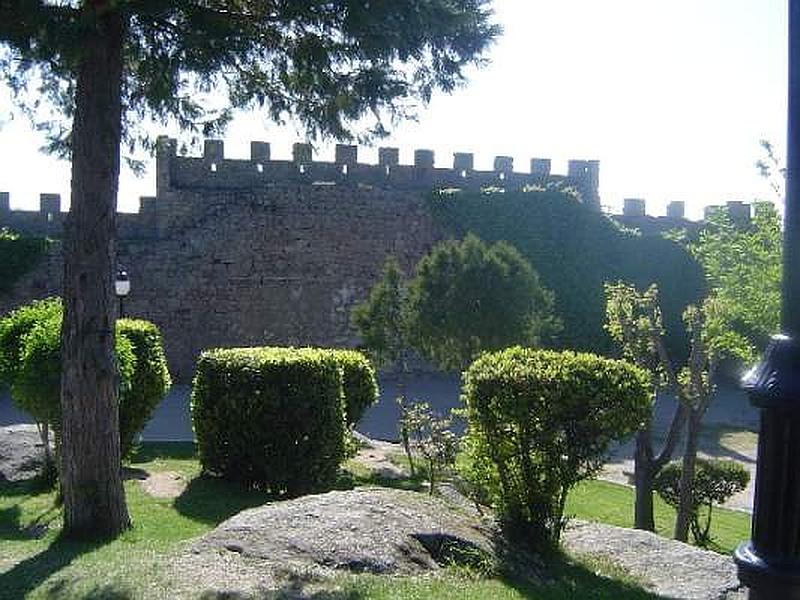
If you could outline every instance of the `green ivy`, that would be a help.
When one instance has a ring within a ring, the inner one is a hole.
[[[473,233],[487,242],[508,241],[528,259],[539,274],[542,282],[555,295],[555,309],[563,324],[563,329],[557,340],[557,346],[607,354],[614,353],[614,346],[604,329],[605,313],[604,282],[622,280],[630,282],[642,289],[656,282],[664,300],[662,307],[668,345],[677,357],[685,355],[687,342],[681,316],[686,305],[697,302],[704,296],[706,287],[701,268],[682,246],[675,242],[661,237],[639,235],[637,231],[625,230],[609,218],[583,205],[571,193],[554,190],[529,190],[511,191],[481,191],[436,192],[430,199],[430,209],[437,222],[453,235],[460,237]]]
[[[0,295],[9,292],[18,280],[37,265],[47,249],[48,240],[44,238],[20,235],[5,228],[0,228]]]

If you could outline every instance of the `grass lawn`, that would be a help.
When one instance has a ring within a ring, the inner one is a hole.
[[[186,541],[203,533],[244,508],[260,505],[269,500],[264,493],[247,491],[220,481],[200,477],[192,443],[144,444],[126,472],[130,478],[125,485],[134,528],[113,542],[102,544],[65,542],[57,538],[61,517],[52,492],[37,491],[31,483],[0,484],[0,598],[78,598],[107,599],[200,597],[200,589],[194,595],[177,586],[166,566],[171,556],[183,550]],[[605,560],[556,558],[549,567],[553,582],[538,586],[497,578],[486,578],[462,569],[445,569],[442,574],[414,578],[343,575],[335,577],[315,599],[402,598],[495,599],[538,598],[650,598],[636,583]],[[568,512],[580,518],[629,526],[632,519],[632,491],[626,487],[592,481],[578,488],[569,500]],[[156,499],[143,492],[134,478],[143,476],[142,471],[177,471],[189,482],[185,491],[176,499]],[[745,514],[719,511],[713,533],[722,550],[727,551],[749,535],[749,518]],[[661,532],[669,532],[672,509],[657,503],[657,522]],[[48,526],[43,538],[31,540],[31,527]],[[350,478],[358,485],[359,473]]]

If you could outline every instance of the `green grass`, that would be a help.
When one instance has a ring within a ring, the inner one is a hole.
[[[53,492],[37,489],[34,483],[0,484],[0,598],[78,598],[107,599],[187,597],[172,579],[164,564],[170,556],[182,551],[187,541],[208,531],[223,520],[248,507],[260,505],[270,500],[266,494],[249,490],[218,480],[200,476],[193,443],[144,444],[127,468],[126,493],[134,527],[115,541],[103,544],[66,542],[58,538],[61,518]],[[549,583],[540,586],[507,578],[480,576],[463,568],[446,568],[441,574],[419,577],[396,577],[361,575],[340,575],[319,585],[317,600],[353,598],[455,599],[578,598],[649,598],[638,583],[608,561],[596,558],[558,557],[547,564]],[[604,482],[587,482],[576,489],[568,502],[568,513],[583,519],[600,521],[622,526],[631,526],[633,494],[629,488]],[[147,471],[176,471],[189,482],[186,489],[177,499],[156,499],[144,493],[136,482]],[[728,551],[750,535],[748,515],[720,510],[716,515],[713,533],[721,550]],[[670,534],[674,511],[657,500],[656,519],[660,533]],[[342,479],[340,488],[373,483],[365,472],[357,470]],[[49,527],[42,539],[31,539],[29,532],[32,525]],[[392,482],[400,487],[415,488],[420,482]],[[283,597],[290,597],[297,584],[290,582]]]
[[[630,487],[603,481],[596,480],[580,483],[569,496],[565,513],[580,519],[605,523],[625,527],[633,527],[634,490]],[[739,511],[715,508],[713,512],[711,535],[713,544],[709,549],[726,554],[732,553],[736,546],[750,537],[750,515]],[[676,512],[656,495],[654,499],[654,514],[657,533],[666,537],[672,537]]]

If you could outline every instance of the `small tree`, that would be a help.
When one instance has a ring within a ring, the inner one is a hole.
[[[415,475],[414,459],[411,451],[409,433],[405,425],[405,415],[408,408],[405,399],[406,380],[408,372],[408,348],[409,344],[407,312],[406,313],[407,288],[404,274],[395,257],[389,256],[386,260],[380,277],[364,301],[353,308],[351,320],[372,360],[378,366],[394,365],[398,374],[398,394],[397,401],[401,413],[400,426],[400,434],[409,463],[412,477]]]
[[[710,532],[713,504],[721,505],[734,494],[743,491],[751,479],[749,473],[741,464],[731,460],[713,460],[697,459],[693,483],[692,508],[690,519],[690,529],[696,544],[705,547],[710,541]],[[680,463],[674,462],[664,467],[654,481],[656,491],[666,503],[677,509],[680,503],[681,491],[682,467]],[[701,515],[701,509],[705,509],[705,520]]]
[[[780,217],[774,205],[768,202],[755,203],[753,218],[749,224],[738,224],[733,222],[725,209],[712,214],[696,241],[689,244],[688,250],[701,264],[710,287],[718,300],[725,305],[724,319],[726,329],[736,333],[748,344],[750,354],[763,351],[771,335],[780,329],[779,319],[781,296],[782,235],[780,225]]]
[[[636,459],[636,527],[653,530],[652,501],[653,478],[669,459],[677,443],[680,432],[685,422],[687,429],[682,468],[681,495],[675,529],[675,539],[687,541],[692,509],[692,490],[699,432],[701,421],[713,397],[716,370],[721,358],[728,356],[749,357],[747,343],[741,336],[727,328],[729,307],[725,301],[713,296],[706,299],[700,308],[690,306],[685,310],[684,319],[690,338],[690,352],[686,365],[676,371],[666,348],[656,285],[641,294],[634,287],[624,283],[606,285],[608,320],[607,327],[612,336],[621,346],[624,356],[639,366],[649,369],[653,400],[659,389],[665,388],[675,395],[679,404],[672,421],[663,450],[657,458],[653,456],[649,421],[637,436]]]
[[[419,262],[415,277],[409,285],[408,309],[410,342],[415,349],[443,370],[462,369],[482,351],[497,350],[514,345],[531,346],[549,338],[559,328],[559,320],[554,316],[552,294],[543,286],[530,263],[510,245],[502,241],[489,246],[470,233],[463,241],[446,241],[436,246],[431,253]]]
[[[455,464],[456,457],[458,450],[458,440],[455,434],[450,430],[451,419],[435,416],[427,402],[416,402],[409,407],[405,407],[401,419],[403,428],[407,433],[414,448],[426,461],[430,495],[434,493],[435,487],[445,470]]]

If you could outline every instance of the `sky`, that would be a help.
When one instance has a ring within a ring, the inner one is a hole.
[[[427,148],[435,151],[436,166],[451,166],[453,152],[474,152],[476,169],[490,169],[495,155],[513,155],[517,170],[526,171],[530,157],[553,159],[553,173],[566,173],[567,159],[600,159],[600,202],[612,212],[620,212],[624,198],[645,198],[649,215],[662,215],[668,201],[685,200],[688,218],[701,218],[703,206],[733,200],[773,199],[773,194],[754,166],[763,155],[758,140],[771,140],[782,157],[785,143],[787,47],[787,0],[495,0],[495,18],[505,31],[489,53],[490,64],[480,70],[470,69],[468,84],[449,95],[438,95],[419,114],[419,121],[399,124],[389,138],[359,150],[360,162],[377,163],[377,145],[400,147],[400,163],[412,163],[414,148]],[[8,94],[0,88],[0,116],[6,116],[0,128],[0,191],[10,191],[12,208],[36,210],[40,193],[61,193],[64,204],[69,202],[69,164],[39,153],[43,140],[20,115],[13,114]],[[294,141],[303,141],[302,131],[290,124],[278,128],[256,113],[238,115],[225,136],[227,158],[247,158],[250,140],[270,141],[273,159],[289,159]],[[155,194],[155,164],[151,160],[142,179],[123,169],[120,182],[119,210],[137,211],[139,196]],[[315,158],[332,161],[333,145],[319,145]]]

